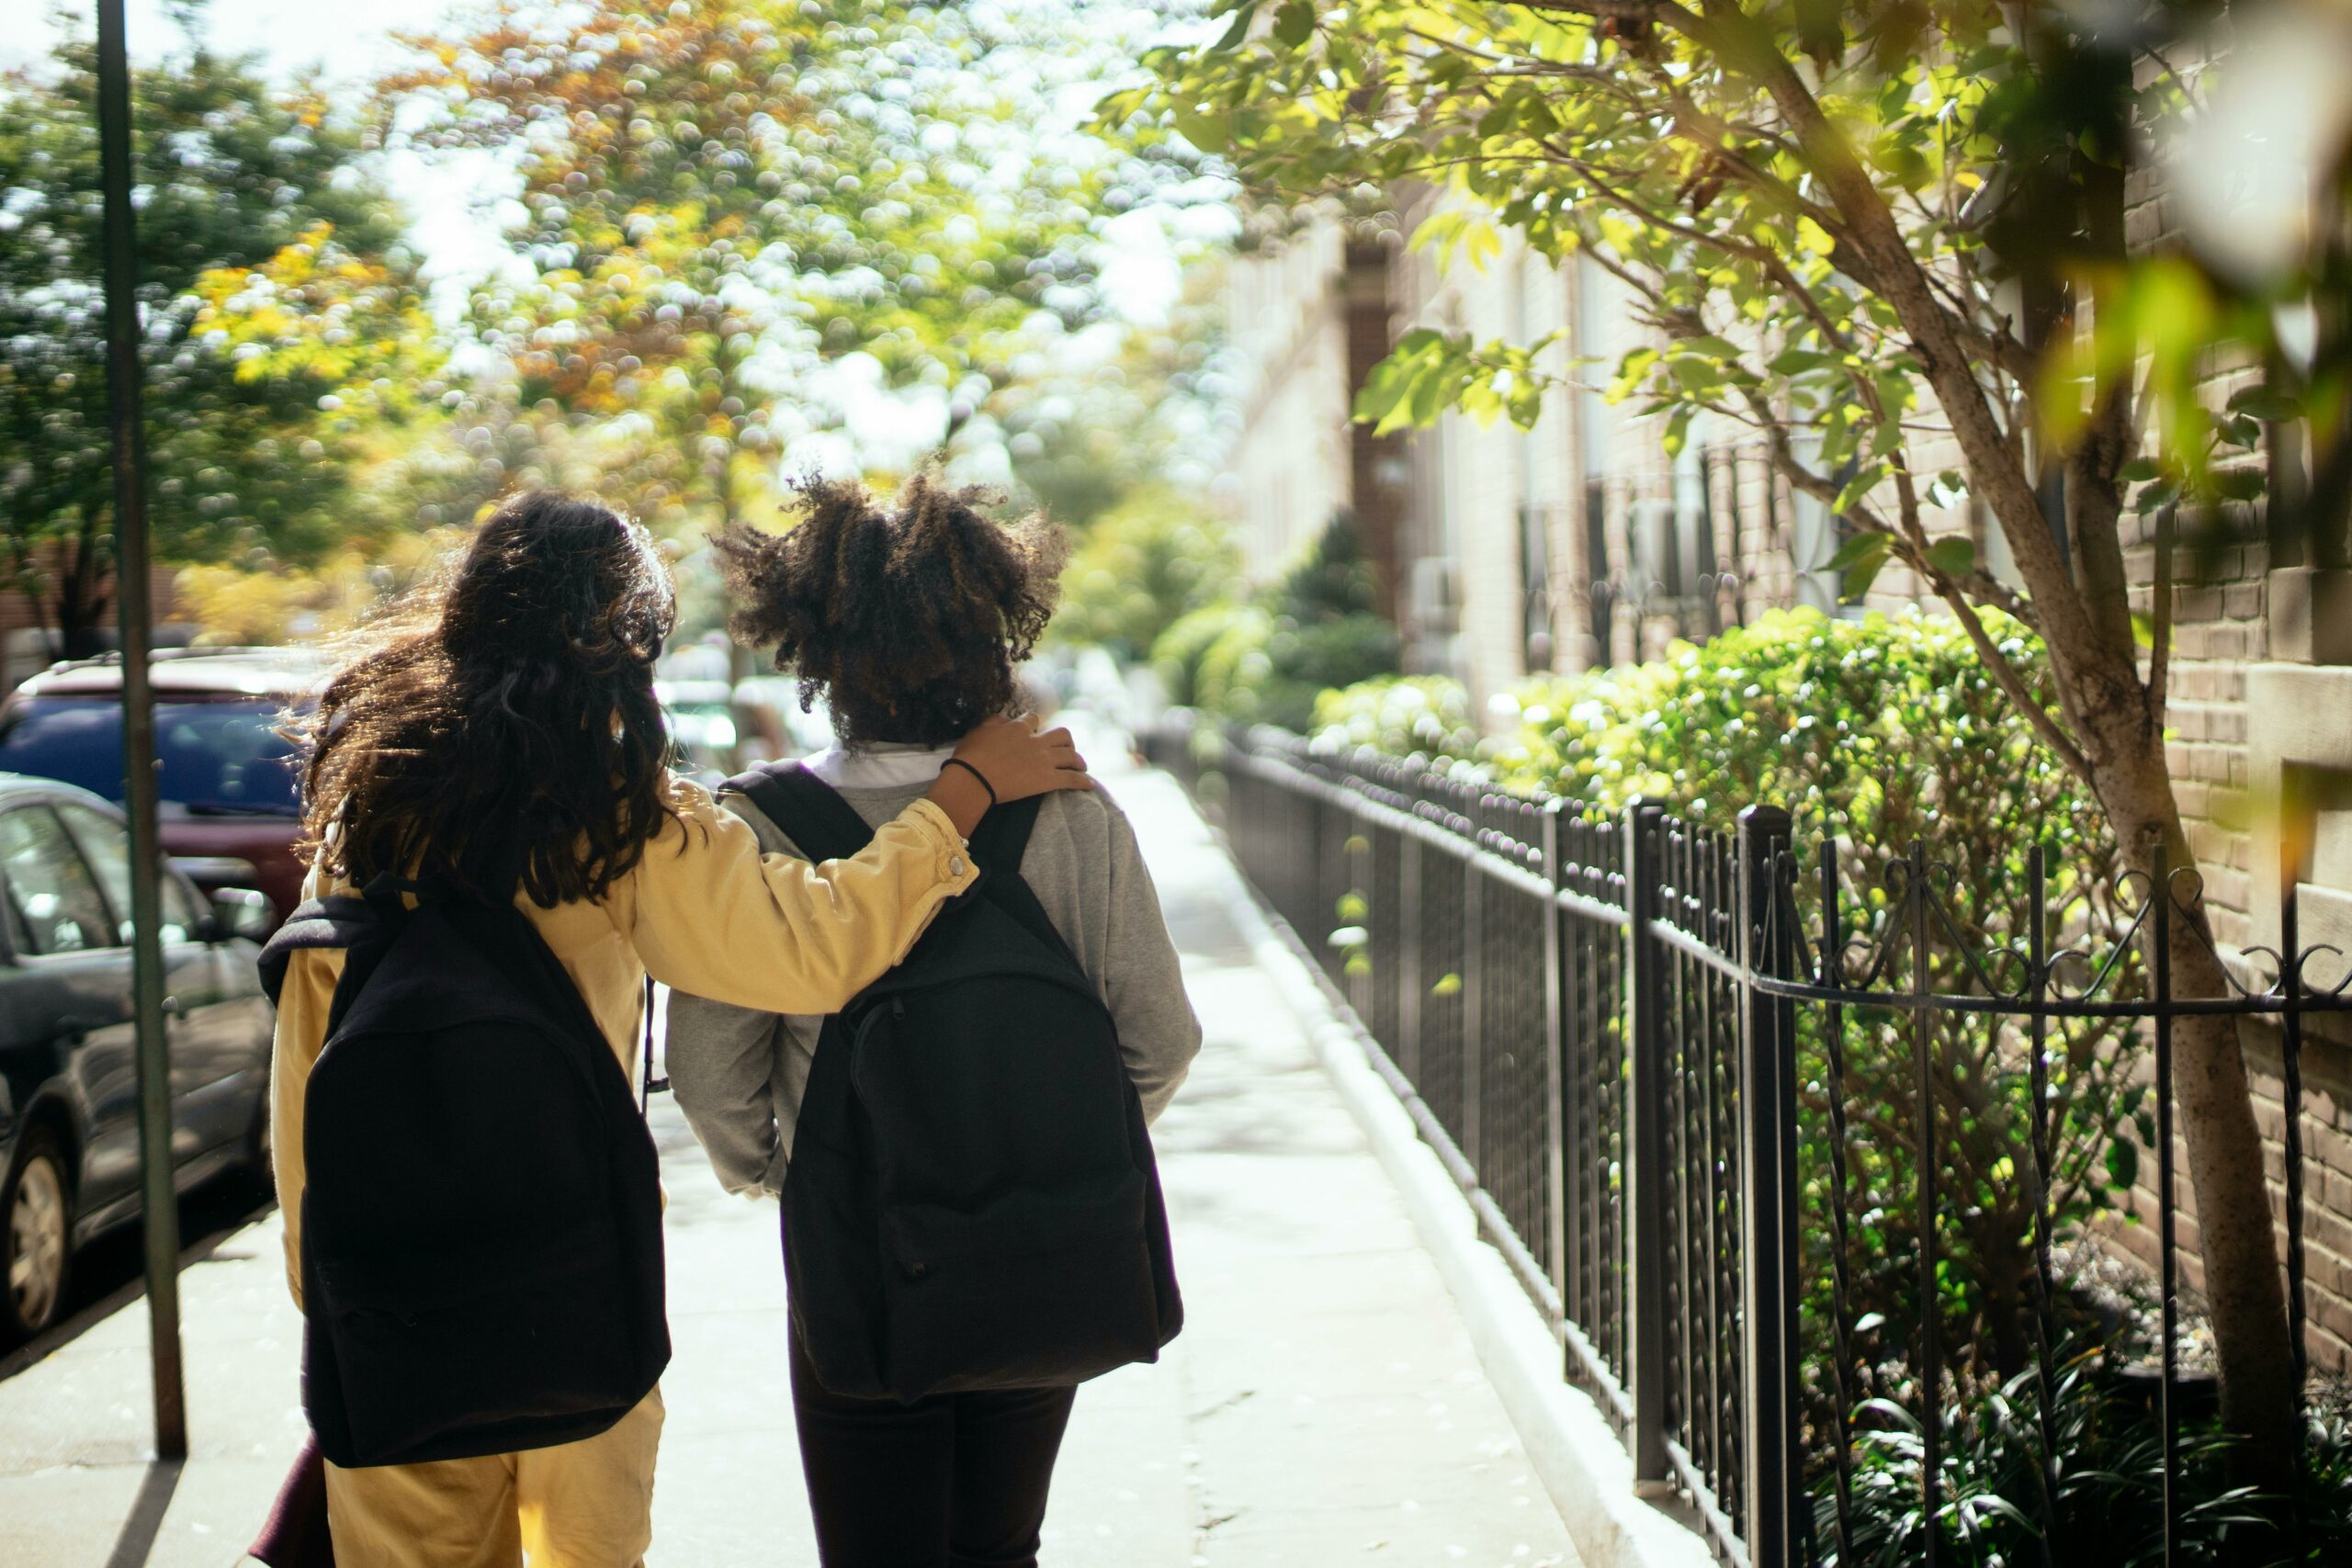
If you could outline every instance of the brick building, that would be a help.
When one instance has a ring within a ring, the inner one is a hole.
[[[1238,523],[1252,571],[1271,576],[1333,512],[1353,511],[1387,577],[1410,668],[1462,679],[1476,702],[1527,675],[1656,656],[1672,637],[1702,637],[1774,605],[1805,604],[1843,615],[1827,562],[1841,542],[1838,519],[1776,477],[1747,431],[1698,421],[1678,457],[1663,452],[1660,426],[1589,389],[1555,393],[1532,431],[1445,414],[1433,428],[1378,443],[1348,420],[1353,396],[1384,344],[1421,325],[1522,344],[1561,331],[1554,368],[1611,364],[1645,333],[1620,285],[1589,262],[1555,268],[1509,234],[1483,268],[1446,268],[1396,240],[1419,225],[1432,197],[1415,194],[1385,233],[1316,222],[1235,264],[1231,288],[1237,345],[1250,367],[1238,452]],[[2248,975],[2246,951],[2278,944],[2282,876],[2298,881],[2303,942],[2352,951],[2352,537],[2272,539],[2248,509],[2176,590],[2170,760],[2223,954]],[[2331,1020],[2303,1051],[2310,1345],[2314,1365],[2352,1374],[2352,1035]],[[2276,1152],[2284,1131],[2278,1031],[2251,1021],[2244,1030],[2262,1129]],[[1988,571],[2014,580],[1999,529],[1966,506],[1925,509],[1929,534],[1970,536]],[[2137,611],[2150,607],[2156,544],[2145,529],[2126,542]],[[1922,602],[1925,585],[1894,564],[1872,585],[1871,608]],[[2143,187],[2131,216],[2135,244],[2159,242],[2170,221],[2163,199]],[[2301,446],[2282,430],[2269,456],[2279,486],[2299,483]],[[2118,1230],[2120,1247],[2153,1257],[2145,1225]],[[2197,1286],[2193,1212],[2182,1230],[2188,1284]],[[1928,472],[1959,461],[1931,445],[1915,453]]]

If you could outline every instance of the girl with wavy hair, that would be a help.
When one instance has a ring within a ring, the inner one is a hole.
[[[304,719],[307,897],[348,891],[387,873],[521,909],[572,984],[628,1074],[648,977],[742,1007],[801,1013],[836,1008],[899,960],[941,907],[975,879],[965,839],[993,800],[1091,787],[1068,735],[986,714],[950,737],[958,761],[897,813],[856,857],[820,865],[762,849],[752,829],[668,769],[669,742],[652,689],[654,661],[673,625],[673,587],[649,535],[596,502],[537,491],[503,505],[436,585],[364,633]],[[649,1545],[650,1491],[662,1415],[659,1390],[599,1436],[518,1453],[327,1471],[328,1506],[337,1560],[348,1568],[513,1568],[526,1551],[534,1568],[628,1568]],[[322,1050],[344,953],[322,947],[291,953],[279,1004],[272,1089],[277,1175],[292,1289],[301,1300],[305,1088]]]

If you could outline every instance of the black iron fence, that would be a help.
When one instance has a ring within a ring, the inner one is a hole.
[[[2044,1562],[2108,1561],[2070,1504],[2058,1382],[2079,1372],[2054,1251],[2064,1235],[2119,1230],[2114,1193],[2139,1186],[2084,1139],[2091,1111],[2137,1124],[2089,1130],[2148,1150],[2157,1195],[2177,1191],[2169,1073],[2176,1021],[2213,1012],[2276,1018],[2284,1034],[2288,1266],[2298,1371],[2303,1338],[2300,1049],[2306,1013],[2352,1010],[2344,979],[2315,990],[2303,962],[2222,999],[2175,998],[2163,963],[2144,973],[2138,953],[2162,951],[2188,891],[2157,868],[2165,897],[2132,879],[2098,884],[2030,851],[2014,909],[1983,909],[1922,847],[1883,862],[1873,887],[1840,886],[1856,847],[1828,840],[1801,854],[1785,811],[1753,805],[1726,835],[1649,805],[1604,815],[1566,798],[1529,799],[1369,752],[1327,754],[1282,731],[1156,735],[1146,749],[1213,809],[1249,878],[1310,950],[1378,1047],[1379,1065],[1565,1348],[1565,1372],[1614,1416],[1641,1479],[1673,1483],[1691,1500],[1721,1559],[1757,1567],[1883,1559],[1884,1537],[1857,1540],[1857,1408],[1879,1430],[1908,1410],[1905,1480],[1917,1529],[1899,1560],[1934,1563],[1947,1505],[1946,1399],[2024,1367],[2041,1479],[2030,1525]],[[2163,1561],[2181,1536],[2178,1438],[2195,1386],[2178,1369],[2181,1300],[2172,1203],[2160,1201],[2149,1369],[2160,1453]],[[2109,1188],[2107,1218],[2077,1201],[2090,1164]],[[1914,1223],[1889,1230],[1890,1197]]]

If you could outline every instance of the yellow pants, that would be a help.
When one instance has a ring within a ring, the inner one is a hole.
[[[597,1437],[551,1448],[447,1461],[357,1469],[326,1468],[330,1526],[339,1568],[514,1568],[527,1561],[531,1568],[639,1568],[651,1538],[650,1503],[663,1409],[658,1388],[615,1427]]]

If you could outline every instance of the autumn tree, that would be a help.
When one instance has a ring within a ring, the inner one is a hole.
[[[273,89],[250,61],[214,54],[193,34],[201,12],[189,12],[192,34],[175,54],[133,74],[134,182],[141,192],[138,263],[156,554],[175,561],[320,553],[347,533],[354,478],[384,419],[400,417],[435,363],[429,331],[391,208],[358,166],[367,132],[334,115],[318,88]],[[62,44],[48,68],[0,74],[0,561],[8,586],[31,599],[67,652],[89,652],[111,605],[112,497],[105,374],[94,45],[86,36]]]
[[[1059,28],[1042,39],[979,10],[865,0],[596,1],[512,10],[481,32],[414,41],[424,62],[385,84],[389,96],[437,107],[413,137],[427,151],[519,149],[525,224],[511,236],[530,274],[521,285],[487,284],[475,299],[478,330],[514,365],[521,403],[644,437],[629,455],[637,506],[659,516],[716,523],[763,499],[779,449],[830,417],[808,385],[817,367],[856,353],[872,358],[887,388],[933,388],[945,439],[1017,377],[1041,314],[1064,330],[1096,317],[1094,224],[1181,174],[1171,138],[1116,147],[1099,135],[1046,136],[1053,86],[1088,56],[1074,10],[1039,6]]]
[[[1476,254],[1503,225],[1555,264],[1579,254],[1619,281],[1655,338],[1612,367],[1614,390],[1660,418],[1671,450],[1702,414],[1754,430],[1784,483],[1834,509],[1851,531],[1838,564],[1855,592],[1889,561],[1906,565],[1945,604],[2041,740],[2095,794],[2135,871],[2195,865],[2165,760],[2172,535],[2260,494],[2266,422],[2317,415],[2316,526],[2340,533],[2346,369],[2342,236],[2326,226],[2282,276],[2233,281],[2177,250],[2138,254],[2125,244],[2127,199],[2136,171],[2190,102],[2182,37],[2216,7],[1778,0],[1522,0],[1519,3],[1227,0],[1221,37],[1155,55],[1159,84],[1109,104],[1114,117],[1153,107],[1271,197],[1437,186],[1447,197],[1421,238]],[[2295,1402],[2281,1277],[2246,1073],[2233,1020],[2177,1022],[2175,1080],[2220,1363],[2223,1415],[2263,1480],[2290,1473]],[[1391,428],[1456,408],[1530,421],[1550,384],[1533,345],[1419,331],[1402,340],[1359,409]],[[2178,883],[2170,965],[2177,996],[2219,998],[2229,987],[2198,894]],[[2022,619],[2046,645],[2055,701],[2041,701],[1984,627],[1984,604]],[[2016,575],[1997,577],[1942,520],[1973,502],[2005,539]],[[2268,367],[2268,379],[2221,409],[2200,394],[2199,377],[2216,363]],[[2153,538],[2161,577],[2146,620],[2133,615],[2125,549]],[[2297,310],[2320,317],[2318,348],[2297,358],[2277,353],[2270,323]],[[2342,162],[2319,170],[2341,200]]]

